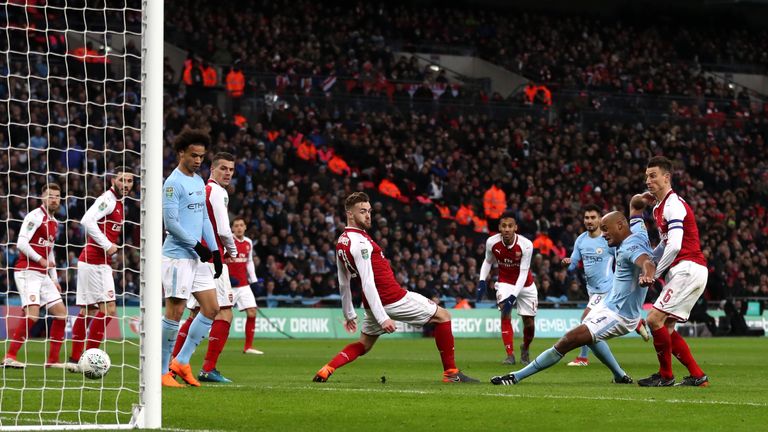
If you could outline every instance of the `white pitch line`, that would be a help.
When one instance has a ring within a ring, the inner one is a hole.
[[[512,398],[543,399],[561,399],[574,400],[572,399],[603,401],[618,401],[635,402],[656,403],[710,405],[744,406],[755,407],[768,407],[768,403],[752,402],[740,402],[713,400],[658,399],[643,399],[624,397],[592,396],[546,395],[510,394],[504,393],[481,393],[477,396],[493,397]],[[364,389],[310,386],[283,387],[271,386],[259,387],[264,389],[281,390],[281,389],[292,390],[300,389],[305,390],[337,392],[380,393],[411,394],[434,394],[445,395],[445,392],[441,392],[426,390],[398,389]]]

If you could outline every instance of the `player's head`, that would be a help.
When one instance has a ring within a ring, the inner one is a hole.
[[[122,197],[128,195],[132,190],[134,183],[134,175],[131,170],[124,166],[120,166],[115,169],[112,175],[111,181],[112,187],[118,197]]]
[[[203,161],[205,156],[206,150],[210,144],[210,138],[208,133],[201,129],[185,129],[174,139],[174,148],[179,159],[179,166],[185,171],[192,173],[196,172],[199,168]]]
[[[365,230],[369,229],[371,226],[371,208],[369,196],[363,192],[354,192],[347,197],[345,201],[345,208],[347,219],[347,223],[349,226]]]
[[[246,224],[244,218],[240,217],[236,217],[232,222],[232,230],[234,235],[239,238],[243,238],[246,228]]]
[[[226,152],[218,152],[213,158],[211,169],[211,177],[222,186],[225,187],[229,185],[234,174],[235,162],[235,156]]]
[[[510,243],[514,240],[514,235],[517,229],[517,225],[515,215],[512,211],[506,211],[500,216],[499,221],[499,232],[501,233],[502,239],[505,243]]]
[[[631,233],[627,219],[623,213],[616,211],[604,215],[600,222],[600,229],[602,230],[602,234],[609,246],[614,247],[619,246]]]
[[[46,183],[42,188],[41,192],[42,196],[42,200],[47,212],[50,213],[56,212],[60,206],[61,194],[61,190],[59,185],[55,183]]]
[[[601,214],[600,208],[594,204],[589,204],[584,207],[583,212],[583,222],[587,231],[591,233],[599,229]]]
[[[671,187],[671,180],[672,162],[667,158],[663,156],[654,156],[649,161],[646,170],[646,174],[645,176],[647,189],[653,194],[664,193]]]

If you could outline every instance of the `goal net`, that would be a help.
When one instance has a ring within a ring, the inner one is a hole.
[[[162,137],[155,131],[155,147],[148,146],[146,101],[149,76],[146,44],[148,0],[13,0],[0,2],[0,209],[0,333],[4,361],[0,371],[0,430],[81,429],[112,429],[136,427],[159,427],[159,363],[152,351],[159,353],[159,340],[149,333],[159,334],[160,304],[159,292],[148,276],[159,260],[148,244],[159,250],[160,242],[146,242],[146,238],[159,238],[159,225],[146,210],[160,201],[147,183],[161,181],[159,170],[152,167],[149,148],[161,155]],[[83,218],[89,209],[116,211],[102,201],[112,187],[115,172],[128,169],[136,184],[127,194],[113,193],[122,206],[119,224],[99,212],[98,227],[118,247],[115,253],[100,249],[104,255],[94,263],[107,271],[86,274],[81,264],[95,261],[84,250],[87,242],[96,243]],[[94,346],[104,351],[111,358],[111,368],[102,379],[88,379],[74,367],[81,351]],[[77,295],[78,282],[93,281],[94,275],[102,275],[101,285],[114,283],[114,313],[106,300],[82,309]],[[153,60],[162,64],[162,2],[156,2],[154,22],[159,22],[159,44],[153,48]],[[59,206],[54,203],[51,185],[58,185],[61,198]],[[162,121],[162,104],[152,111],[159,125]]]

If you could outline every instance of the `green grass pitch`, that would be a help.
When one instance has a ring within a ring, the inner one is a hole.
[[[555,366],[515,386],[499,387],[488,384],[489,377],[516,369],[500,365],[504,355],[500,339],[457,339],[457,363],[467,374],[483,381],[477,385],[442,384],[439,358],[432,339],[390,340],[383,336],[371,353],[336,371],[327,384],[310,382],[315,372],[348,342],[337,340],[256,340],[256,346],[267,353],[262,356],[241,355],[242,340],[230,340],[219,362],[219,369],[235,383],[227,385],[203,384],[202,388],[166,389],[163,396],[163,426],[169,430],[341,431],[346,430],[418,431],[423,430],[467,431],[490,430],[639,430],[765,430],[768,407],[768,375],[765,371],[768,342],[767,338],[688,339],[693,352],[712,380],[709,388],[649,388],[610,384],[611,373],[595,360],[586,368],[565,367],[573,352]],[[136,399],[135,393],[98,390],[100,381],[78,380],[67,374],[67,388],[86,383],[93,388],[85,391],[74,388],[63,390],[56,376],[65,372],[47,370],[46,390],[26,390],[24,397],[25,410],[40,405],[42,396],[45,408],[74,409],[82,402],[91,408],[101,402],[103,409]],[[657,365],[652,345],[635,339],[615,339],[609,342],[622,367],[636,380],[655,372]],[[4,426],[13,422],[20,405],[20,392],[12,389],[21,385],[22,371],[6,369],[0,417]],[[136,380],[137,371],[114,368],[103,382],[111,388]],[[26,370],[28,386],[42,383],[42,367]],[[532,356],[550,346],[555,340],[536,339],[532,347]],[[206,347],[202,344],[193,360],[194,369],[199,369]],[[42,358],[41,346],[31,345],[30,356]],[[77,421],[74,412],[59,415],[62,422]],[[687,373],[675,360],[674,369],[679,379]],[[23,413],[21,421],[35,421],[37,416]],[[96,414],[81,414],[83,421],[94,421]],[[115,414],[101,414],[98,420],[106,421]],[[55,414],[44,414],[45,422],[53,421]]]

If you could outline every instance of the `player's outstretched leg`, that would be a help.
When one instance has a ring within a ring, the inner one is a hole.
[[[598,341],[598,342],[589,346],[589,348],[594,352],[596,357],[612,371],[613,375],[612,383],[623,384],[629,384],[633,383],[632,378],[628,376],[625,372],[619,365],[612,353],[608,345],[605,341]]]
[[[558,362],[562,359],[564,354],[562,354],[553,347],[542,353],[532,362],[522,369],[502,376],[495,376],[491,378],[491,383],[495,385],[510,385],[519,383],[522,380],[545,369],[550,367]]]
[[[336,369],[344,365],[353,361],[367,352],[372,344],[372,342],[367,350],[363,340],[369,338],[373,338],[374,343],[376,336],[369,336],[362,333],[360,341],[348,345],[341,351],[328,363],[321,368],[315,375],[313,379],[314,382],[326,382]]]

